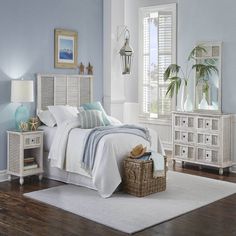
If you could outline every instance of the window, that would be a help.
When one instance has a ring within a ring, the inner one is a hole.
[[[159,118],[169,118],[174,103],[171,98],[167,97],[166,94],[168,83],[164,81],[163,76],[165,69],[172,63],[176,63],[176,4],[169,4],[167,5],[162,5],[154,7],[142,8],[140,10],[139,26],[140,34],[139,46],[140,50],[139,63],[139,72],[140,92],[139,96],[140,100],[141,116],[154,119]]]

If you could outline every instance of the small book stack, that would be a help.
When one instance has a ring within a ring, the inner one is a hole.
[[[28,170],[36,168],[38,168],[38,165],[34,157],[25,157],[24,160],[24,170]]]

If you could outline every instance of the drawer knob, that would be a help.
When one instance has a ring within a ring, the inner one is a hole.
[[[210,139],[207,138],[206,140],[208,141]]]
[[[185,153],[185,150],[183,150],[183,153]]]
[[[210,154],[205,155],[208,157],[209,155]]]

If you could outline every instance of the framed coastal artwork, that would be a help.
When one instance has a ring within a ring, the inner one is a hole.
[[[67,30],[61,29],[55,29],[54,36],[55,43],[54,48],[55,46],[54,53],[54,63],[56,68],[77,68],[78,62],[77,64],[78,48],[78,33],[74,31]]]

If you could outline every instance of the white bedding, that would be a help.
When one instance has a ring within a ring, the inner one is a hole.
[[[121,182],[123,159],[127,156],[133,147],[141,143],[149,149],[150,147],[149,143],[141,137],[129,134],[124,134],[111,134],[103,137],[99,143],[97,149],[94,167],[92,173],[92,182],[102,197],[110,197]],[[59,126],[57,132],[50,150],[49,157],[51,160],[51,165],[65,170],[69,172],[77,173],[88,177],[89,176],[80,166],[85,138],[85,137],[90,130],[80,129],[78,120],[66,121],[63,125]],[[150,130],[150,134],[152,139],[152,145],[150,149],[157,150],[164,156],[164,151],[159,139],[155,131]]]
[[[54,137],[57,131],[57,127],[49,127],[45,125],[41,125],[43,126],[40,126],[37,128],[44,131],[44,151],[45,151],[49,152],[50,148],[52,145]]]

